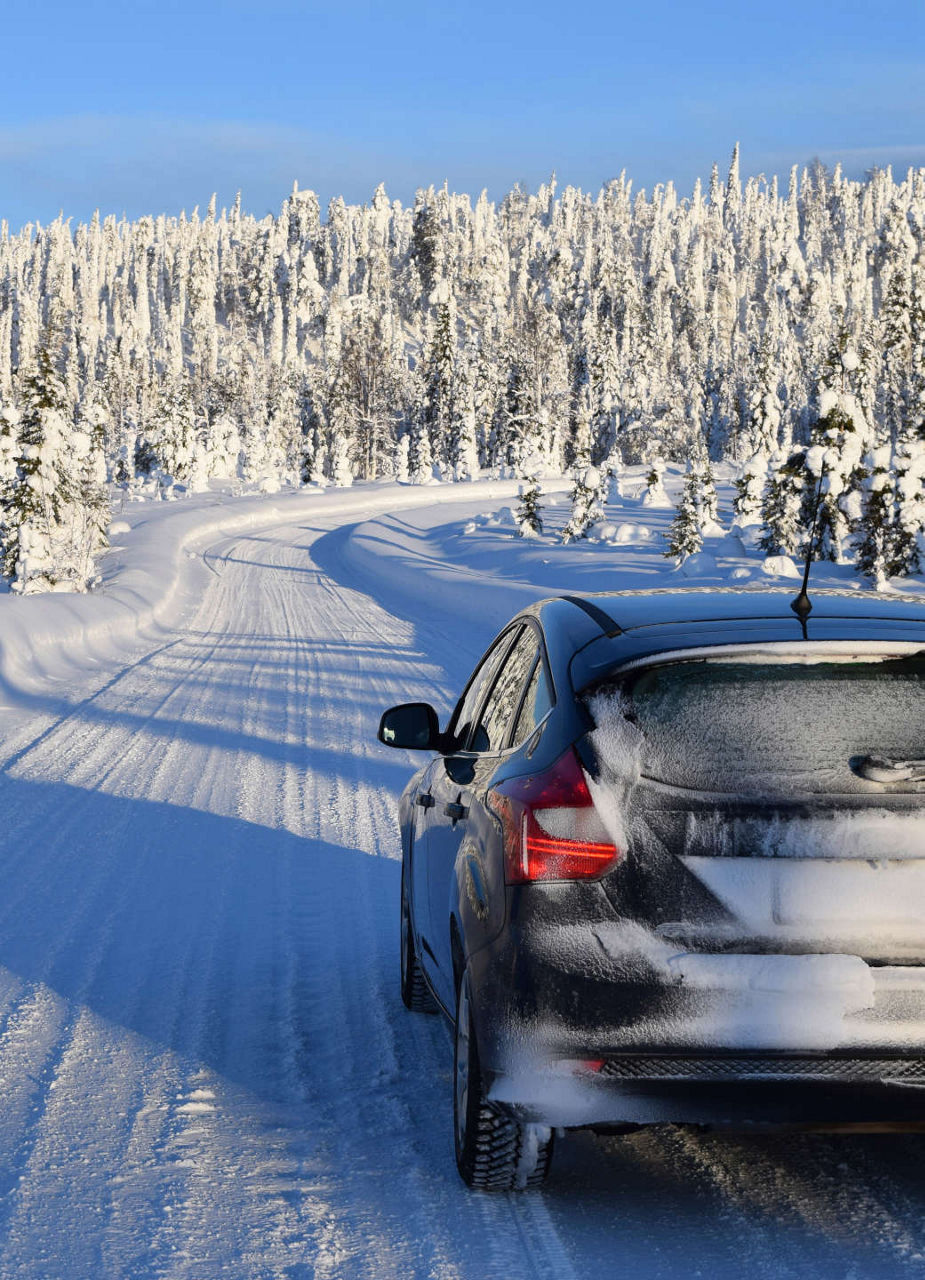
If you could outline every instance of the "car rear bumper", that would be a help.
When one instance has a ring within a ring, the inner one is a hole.
[[[470,960],[480,1053],[494,1099],[544,1123],[564,1126],[672,1121],[709,1124],[772,1123],[896,1123],[925,1120],[925,966],[866,965],[859,957],[836,954],[808,955],[674,954],[666,965],[647,944],[652,935],[632,925],[621,948],[564,947],[548,928],[536,945],[537,933],[514,930]]]
[[[489,1092],[492,1100],[525,1120],[558,1127],[617,1126],[680,1123],[739,1128],[790,1126],[833,1129],[850,1128],[925,1129],[925,1057],[900,1059],[816,1058],[757,1055],[749,1058],[717,1054],[700,1057],[669,1055],[621,1055],[605,1060],[559,1060],[496,1076]]]

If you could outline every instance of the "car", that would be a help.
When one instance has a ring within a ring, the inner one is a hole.
[[[510,1190],[540,1186],[548,1172],[555,1139],[571,1127],[626,1132],[645,1124],[871,1126],[921,1125],[925,1120],[925,610],[914,598],[821,590],[797,617],[784,590],[690,589],[554,597],[520,612],[488,647],[443,730],[427,702],[404,704],[382,714],[378,737],[385,745],[434,753],[401,795],[401,996],[409,1010],[446,1014],[455,1029],[454,1132],[458,1171],[471,1188]]]

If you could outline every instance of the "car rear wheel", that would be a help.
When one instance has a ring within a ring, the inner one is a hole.
[[[457,1000],[454,1069],[454,1123],[456,1162],[463,1181],[471,1188],[492,1191],[510,1191],[536,1188],[542,1185],[548,1174],[553,1148],[553,1133],[543,1126],[524,1124],[487,1101],[480,1070],[478,1050],[472,1013],[469,976],[465,973],[460,983]]]
[[[410,915],[404,872],[402,876],[400,929],[401,995],[405,1007],[414,1012],[431,1013],[438,1013],[438,1006],[428,987],[416,955],[413,932]]]

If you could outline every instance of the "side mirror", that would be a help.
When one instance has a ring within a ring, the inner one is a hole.
[[[381,718],[378,733],[378,740],[389,747],[422,750],[440,750],[441,738],[437,714],[428,703],[411,703],[394,707],[384,712]]]

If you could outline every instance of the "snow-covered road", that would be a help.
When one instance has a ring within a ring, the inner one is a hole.
[[[914,1137],[723,1136],[654,1131],[618,1140],[576,1134],[562,1144],[552,1183],[543,1195],[496,1198],[465,1192],[452,1165],[449,1033],[440,1020],[407,1015],[398,997],[396,800],[410,765],[373,741],[381,708],[421,693],[445,707],[493,628],[473,615],[472,594],[442,592],[429,610],[399,590],[369,594],[337,515],[319,517],[212,540],[200,598],[174,632],[144,646],[121,668],[91,670],[0,714],[0,1278],[191,1277],[450,1277],[705,1276],[888,1276],[925,1274],[925,1140]]]

